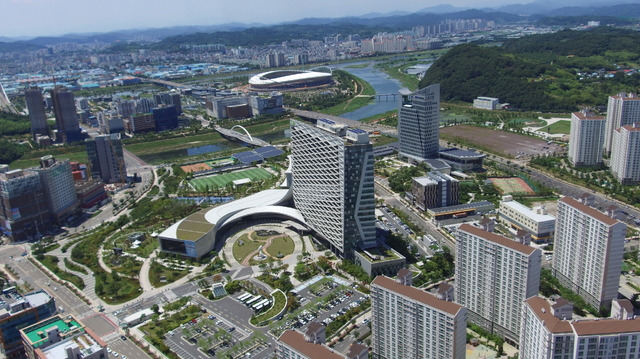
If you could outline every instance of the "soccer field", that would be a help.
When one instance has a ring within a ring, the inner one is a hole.
[[[224,188],[227,184],[239,179],[248,178],[252,181],[268,179],[272,177],[272,174],[261,168],[253,168],[245,170],[208,177],[199,178],[189,181],[190,185],[197,191],[205,191],[208,185],[210,189],[217,188]]]

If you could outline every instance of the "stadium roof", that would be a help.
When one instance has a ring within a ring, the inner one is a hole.
[[[252,77],[248,80],[250,85],[273,85],[299,81],[330,77],[332,76],[332,74],[323,72],[307,71],[294,72],[290,70],[276,70],[259,74]],[[282,76],[277,76],[278,73],[282,73]]]

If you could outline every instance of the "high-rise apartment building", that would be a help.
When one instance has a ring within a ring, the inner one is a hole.
[[[39,174],[41,183],[47,200],[49,211],[54,221],[59,223],[74,212],[77,208],[79,204],[77,197],[70,161],[67,159],[57,161],[53,156],[49,155],[41,158],[40,167],[33,170]]]
[[[326,341],[325,326],[316,322],[311,322],[308,327],[303,333],[295,330],[285,330],[277,340],[275,354],[278,359],[368,359],[368,349],[366,346],[356,343],[351,344],[346,353],[342,354],[327,346],[325,342]]]
[[[434,295],[413,287],[401,284],[394,280],[383,276],[378,276],[371,284],[372,316],[371,324],[373,355],[373,359],[396,359],[465,358],[467,309],[455,303],[438,299]]]
[[[564,197],[558,201],[554,253],[552,266],[554,274],[562,284],[584,298],[587,303],[598,309],[602,306],[609,306],[612,299],[617,297],[623,254],[626,231],[626,225],[619,221],[606,215],[591,207],[569,197]]]
[[[41,89],[37,87],[33,87],[25,89],[25,99],[29,114],[31,126],[31,133],[34,140],[39,135],[49,136],[49,130],[46,117],[44,105],[44,100],[42,94]]]
[[[435,84],[408,94],[401,94],[400,105],[398,115],[398,132],[400,147],[399,154],[413,161],[421,162],[426,159],[438,157],[439,143],[439,134],[440,88],[440,84]]]
[[[21,241],[38,238],[46,233],[51,223],[46,196],[43,190],[40,178],[37,172],[26,170],[9,170],[7,165],[0,165],[0,230],[14,241]]]
[[[522,303],[525,299],[537,295],[540,283],[541,251],[493,233],[488,232],[468,224],[462,224],[456,232],[456,257],[455,294],[456,302],[468,308],[468,317],[470,321],[486,329],[492,333],[496,333],[514,342],[518,342],[520,334],[522,307]]]
[[[315,126],[297,121],[291,121],[292,174],[292,188],[295,207],[301,212],[307,224],[320,234],[329,244],[332,250],[341,257],[352,258],[354,250],[358,247],[366,248],[376,246],[375,222],[374,175],[373,170],[374,160],[372,147],[366,132],[358,129],[349,129],[332,121],[320,119]]]
[[[275,53],[271,53],[267,55],[266,62],[266,67],[281,67],[286,66],[286,60],[285,58],[284,53],[277,52]]]
[[[57,136],[56,140],[66,143],[81,141],[82,137],[81,130],[79,126],[78,117],[73,93],[66,88],[59,86],[52,90],[51,91],[51,95],[56,122],[57,132]]]
[[[559,309],[568,306],[569,314],[573,306],[566,301],[551,304],[541,297],[531,297],[524,302],[522,332],[520,342],[520,359],[527,359],[637,359],[640,351],[640,320],[631,318],[618,319],[572,320],[570,316],[566,317]],[[632,309],[631,303],[627,303]]]
[[[85,141],[88,157],[91,164],[91,173],[93,178],[100,178],[106,183],[124,183],[126,180],[126,171],[124,158],[120,134],[101,135]]]
[[[424,211],[430,208],[437,208],[450,206],[458,204],[459,192],[459,181],[448,175],[437,171],[427,172],[426,176],[413,178],[411,190],[406,196],[419,208]]]
[[[623,185],[634,185],[640,183],[640,122],[630,125],[626,125],[614,130],[610,166],[611,171],[615,178]]]
[[[613,132],[623,126],[632,124],[636,122],[640,122],[640,98],[632,93],[621,93],[614,96],[610,96],[608,102],[605,130],[604,147],[603,145],[605,154],[610,154],[612,150]]]
[[[598,166],[602,164],[602,149],[604,141],[605,127],[605,118],[601,116],[596,116],[585,110],[572,113],[570,135],[568,155],[569,160],[573,165],[577,167]]]

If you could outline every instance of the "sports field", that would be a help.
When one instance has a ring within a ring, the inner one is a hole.
[[[503,194],[509,194],[524,193],[533,194],[535,193],[531,187],[523,180],[520,178],[515,177],[513,178],[489,178],[493,184],[493,185],[497,187],[499,191]]]
[[[210,168],[212,167],[205,163],[195,163],[197,164],[185,165],[181,166],[182,170],[187,173],[205,171],[212,169]]]
[[[232,164],[236,161],[231,157],[224,157],[226,158],[221,158],[208,161],[204,162],[213,168],[219,167],[225,165]]]
[[[205,191],[207,185],[210,188],[224,188],[227,184],[239,179],[248,178],[252,181],[268,179],[272,177],[272,174],[261,168],[254,168],[245,170],[207,177],[199,178],[189,181],[189,185],[197,191]]]

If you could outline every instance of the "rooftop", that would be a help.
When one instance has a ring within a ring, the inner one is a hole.
[[[452,315],[455,315],[464,307],[458,304],[441,300],[429,293],[423,291],[414,287],[400,284],[394,280],[384,276],[377,276],[372,283],[372,284],[394,292],[438,310],[445,312]]]
[[[334,352],[332,349],[324,345],[307,342],[304,337],[300,332],[293,330],[286,330],[277,340],[283,343],[311,359],[344,359],[344,356]]]
[[[489,241],[522,253],[530,255],[536,251],[536,248],[531,247],[514,241],[510,239],[504,237],[491,232],[488,232],[468,224],[464,223],[458,229],[458,231],[463,231],[482,238]]]
[[[27,327],[28,331],[25,331],[25,334],[31,343],[34,347],[38,347],[48,342],[47,332],[49,329],[57,327],[60,333],[64,335],[66,333],[74,331],[80,329],[80,331],[83,327],[80,323],[73,319],[68,321],[63,320],[62,318],[58,317],[59,319],[51,322],[45,321],[42,326],[38,326],[39,323],[30,327]]]
[[[572,333],[570,322],[561,320],[553,315],[549,303],[543,298],[537,296],[533,296],[525,301],[529,307],[550,332],[554,334],[567,333]]]
[[[435,215],[441,215],[449,213],[461,212],[462,211],[482,209],[483,210],[494,209],[495,207],[492,202],[486,201],[478,201],[480,202],[475,202],[451,206],[436,208],[431,208],[427,210]]]
[[[578,210],[599,221],[611,226],[617,224],[618,222],[616,219],[609,217],[603,213],[593,208],[583,204],[577,201],[570,197],[562,197],[559,201],[568,205]]]
[[[542,222],[555,220],[556,218],[550,215],[546,214],[541,214],[537,213],[533,210],[526,206],[514,200],[508,201],[502,201],[501,204],[528,217],[537,222]]]
[[[179,221],[168,228],[160,234],[160,237],[171,238],[188,241],[195,241],[201,238],[215,228],[219,224],[233,215],[244,210],[257,207],[272,206],[286,201],[291,195],[290,190],[286,189],[273,189],[263,191],[247,197],[211,208],[201,210]]]

